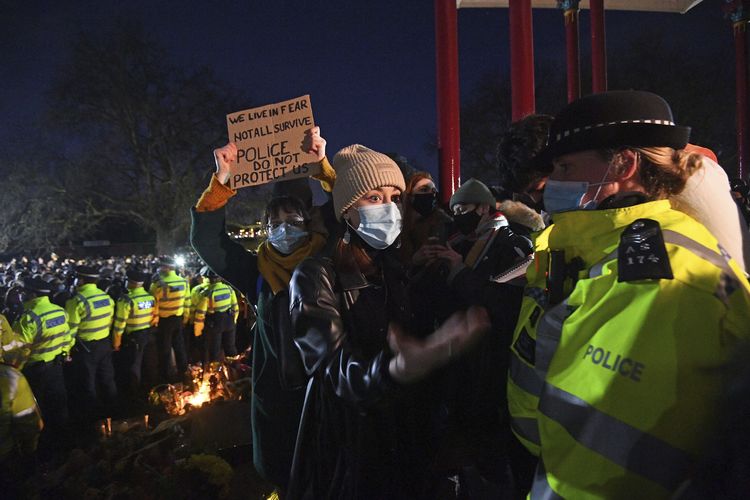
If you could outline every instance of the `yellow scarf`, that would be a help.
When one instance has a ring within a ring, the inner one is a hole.
[[[325,237],[318,233],[312,231],[310,241],[296,250],[292,253],[288,255],[282,255],[266,240],[258,247],[258,270],[271,287],[272,291],[274,295],[288,287],[293,272],[297,265],[305,258],[318,252],[325,245]]]

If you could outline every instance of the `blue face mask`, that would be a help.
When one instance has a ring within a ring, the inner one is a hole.
[[[306,231],[285,222],[280,224],[276,227],[269,230],[268,241],[276,250],[285,255],[291,254],[307,241],[310,234]]]
[[[543,198],[544,208],[547,213],[558,213],[568,211],[582,209],[581,202],[583,197],[589,189],[589,183],[585,181],[580,182],[570,181],[557,181],[548,179],[544,187]]]
[[[607,168],[601,182],[592,184],[586,181],[559,181],[547,179],[543,193],[543,201],[545,211],[551,214],[575,210],[591,210],[596,208],[597,203],[597,199],[603,185],[613,183],[605,180],[611,167],[611,163]],[[593,197],[587,203],[582,203],[583,198],[591,186],[599,186]]]
[[[360,219],[360,224],[355,230],[360,237],[370,246],[376,249],[385,249],[395,242],[401,231],[401,222],[402,218],[401,213],[398,207],[395,203],[384,203],[386,204],[370,205],[357,208]]]

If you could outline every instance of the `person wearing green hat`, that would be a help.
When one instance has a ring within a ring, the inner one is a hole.
[[[461,185],[451,198],[449,203],[453,216],[456,231],[448,238],[448,245],[444,248],[437,248],[435,257],[447,260],[450,265],[449,283],[463,269],[470,268],[495,280],[509,269],[528,263],[533,252],[530,239],[513,232],[505,215],[497,210],[495,197],[489,188],[482,182],[472,178]]]
[[[427,285],[435,273],[424,275],[415,274],[411,287],[420,290],[423,302],[444,305],[432,311],[428,319],[434,323],[454,311],[471,306],[483,306],[489,313],[493,331],[481,340],[477,348],[445,370],[443,393],[444,405],[444,431],[440,437],[444,457],[439,461],[450,463],[454,469],[467,471],[458,478],[461,487],[472,496],[496,496],[509,489],[512,482],[507,472],[510,465],[508,444],[510,436],[509,420],[505,412],[499,410],[506,405],[505,387],[509,358],[508,348],[523,292],[523,284],[518,282],[533,257],[533,247],[530,238],[514,233],[504,215],[496,210],[495,197],[487,186],[479,180],[469,179],[451,196],[450,203],[457,231],[449,237],[447,245],[425,245],[421,252],[428,258],[427,265],[434,261],[442,262],[449,270],[440,283]],[[483,480],[471,482],[468,470],[472,470]]]

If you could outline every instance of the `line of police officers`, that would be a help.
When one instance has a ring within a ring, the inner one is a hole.
[[[124,411],[125,405],[136,403],[144,382],[153,382],[148,371],[155,372],[148,359],[155,359],[158,352],[159,379],[163,382],[180,380],[185,373],[188,362],[182,328],[194,318],[194,336],[205,335],[205,347],[202,361],[219,361],[223,344],[225,355],[236,355],[234,343],[238,306],[235,292],[206,268],[202,269],[203,281],[191,291],[188,281],[176,273],[176,263],[170,258],[160,260],[159,273],[147,292],[143,285],[149,276],[137,270],[127,272],[128,292],[115,301],[97,286],[98,270],[87,266],[76,267],[76,291],[63,308],[50,302],[51,285],[38,276],[21,281],[24,296],[23,311],[12,327],[3,329],[13,335],[2,338],[3,352],[21,344],[25,349],[24,360],[14,359],[12,364],[0,357],[0,366],[11,367],[7,379],[17,387],[29,387],[30,391],[8,391],[19,401],[35,397],[40,411],[24,408],[23,415],[41,413],[47,430],[42,434],[40,446],[48,449],[68,443],[70,433],[66,432],[71,419],[70,410],[77,409],[76,419],[86,423]],[[12,437],[2,434],[0,440],[4,443],[13,442]],[[2,408],[5,413],[14,407],[11,401]],[[117,363],[113,363],[113,351],[119,351]],[[2,449],[0,460],[12,451]],[[122,380],[119,398],[116,379]],[[12,370],[23,367],[16,377]],[[175,364],[171,360],[174,349]]]

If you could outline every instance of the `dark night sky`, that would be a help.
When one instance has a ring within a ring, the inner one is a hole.
[[[246,89],[252,100],[247,107],[284,100],[309,92],[317,121],[329,143],[329,154],[347,144],[359,142],[382,151],[397,151],[415,161],[418,166],[434,171],[436,159],[424,146],[435,131],[435,88],[434,23],[433,0],[362,0],[304,1],[280,0],[177,2],[170,0],[47,2],[19,2],[3,0],[4,21],[0,41],[0,65],[3,69],[0,91],[0,144],[7,149],[15,136],[24,137],[45,108],[44,90],[66,60],[68,42],[76,33],[106,26],[114,18],[121,15],[139,18],[181,65],[210,65],[232,85]],[[607,12],[607,40],[610,53],[643,28],[654,27],[672,32],[674,41],[699,57],[708,46],[722,45],[730,55],[733,49],[729,22],[721,18],[720,0],[707,0],[685,15]],[[508,22],[506,9],[461,9],[458,14],[460,82],[462,96],[466,97],[483,74],[508,72]],[[534,10],[534,27],[537,67],[554,60],[564,68],[564,34],[561,10]],[[581,12],[582,64],[589,64],[588,11]],[[706,60],[706,72],[712,72],[711,64],[730,64],[734,59],[730,56],[721,61]],[[215,110],[220,115],[237,110]],[[609,58],[610,68],[618,62]]]

